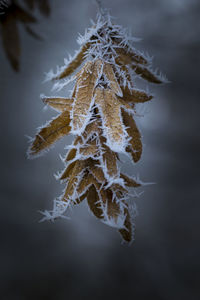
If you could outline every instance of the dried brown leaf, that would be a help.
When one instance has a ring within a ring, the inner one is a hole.
[[[87,160],[76,160],[68,164],[66,168],[63,172],[60,177],[60,180],[65,180],[69,178],[69,177],[73,177],[76,176],[84,170],[87,166],[89,162],[89,159],[85,159]]]
[[[54,119],[48,123],[46,127],[42,128],[38,134],[36,136],[30,148],[30,155],[35,155],[39,153],[43,150],[50,147],[54,142],[70,132],[71,128],[69,125],[70,121],[70,116],[68,111],[64,111],[64,112]]]
[[[95,160],[94,162],[93,160],[92,165],[90,168],[90,171],[95,178],[96,178],[98,182],[103,183],[106,181],[103,171],[99,165],[99,167],[95,165],[97,164]]]
[[[144,79],[152,83],[160,84],[164,82],[160,79],[160,77],[155,74],[150,70],[147,68],[143,67],[139,65],[134,65],[133,63],[132,68],[134,69],[135,73],[139,75]]]
[[[122,110],[122,116],[124,121],[124,125],[129,128],[126,129],[128,134],[131,138],[130,142],[131,146],[128,146],[126,150],[126,151],[131,153],[133,159],[136,163],[140,158],[142,153],[142,146],[141,137],[140,133],[132,116],[129,114],[123,109]]]
[[[147,94],[143,91],[138,90],[134,90],[134,89],[130,91],[130,90],[127,86],[126,88],[122,88],[123,93],[123,97],[122,97],[124,101],[136,103],[143,103],[149,101],[154,97],[152,96]]]
[[[114,218],[116,221],[118,217],[120,213],[119,203],[118,205],[115,200],[112,200],[112,194],[110,190],[107,190],[107,213],[110,218]]]
[[[110,148],[105,145],[103,147],[104,154],[103,152],[103,160],[107,168],[107,173],[108,171],[109,176],[113,177],[117,176],[118,172],[117,160],[117,156],[116,156],[115,152],[111,151]]]
[[[106,130],[104,133],[109,141],[113,144],[116,144],[120,146],[122,144],[124,135],[123,124],[121,120],[121,104],[117,97],[112,91],[108,89],[104,89],[96,88],[95,93],[95,102],[99,108],[99,111],[102,117],[102,120],[104,124],[104,128],[106,128]]]
[[[67,154],[65,160],[67,162],[75,158],[77,151],[76,147],[75,147],[71,149],[70,149]],[[77,144],[82,142],[82,140],[80,136],[76,137],[76,138],[73,143],[74,146],[78,145]]]
[[[83,135],[84,139],[87,140],[92,134],[96,133],[98,136],[101,132],[101,129],[100,128],[101,124],[97,118],[96,120],[90,123],[86,126],[85,130],[82,135]]]
[[[125,225],[126,229],[120,229],[119,232],[122,236],[123,239],[128,242],[131,242],[132,238],[132,226],[130,218],[130,216],[129,212],[127,208],[126,207],[124,212],[126,215],[126,217],[124,225]]]
[[[87,62],[83,68],[83,70],[80,76],[77,81],[77,87],[76,98],[74,104],[72,122],[72,130],[75,132],[82,130],[83,131],[86,119],[88,118],[88,115],[91,107],[91,103],[93,98],[93,94],[95,86],[101,67],[101,62],[98,60],[94,62]]]
[[[92,156],[97,155],[99,151],[98,147],[96,143],[96,140],[95,139],[90,142],[87,142],[87,143],[86,147],[84,144],[84,147],[80,148],[80,154],[82,154],[84,156]]]
[[[128,110],[133,110],[133,106],[132,106],[127,102],[123,99],[119,97],[118,100],[122,107],[126,108]]]
[[[132,52],[126,52],[126,50],[121,48],[117,49],[116,50],[118,56],[116,59],[116,63],[123,67],[125,65],[129,65],[134,69],[135,73],[139,75],[144,79],[150,82],[158,84],[163,83],[159,76],[158,76],[155,74],[147,67],[148,63],[146,59],[143,56],[135,54]]]
[[[121,48],[117,48],[116,51],[118,55],[117,59],[116,57],[116,62],[121,65],[128,65],[134,63],[134,62],[138,64],[147,65],[148,63],[146,59],[141,55],[133,52],[134,51],[127,51],[127,49]]]
[[[99,201],[99,196],[93,184],[89,189],[87,195],[87,201],[90,209],[94,215],[95,216],[100,219],[104,218],[103,217],[103,212],[101,208],[100,203],[96,203]]]
[[[107,214],[109,218],[113,218],[116,221],[121,212],[120,209],[119,205],[116,201],[116,199],[113,199],[113,193],[111,189],[109,189],[103,190],[103,188],[100,192],[102,198],[103,204],[104,202],[106,209],[107,207]]]
[[[70,164],[68,164],[66,168],[62,173],[59,179],[61,180],[65,180],[69,178],[70,177],[72,172],[73,172],[73,170],[75,167],[77,163],[77,161],[75,161],[71,162]]]
[[[68,151],[68,152],[65,160],[68,161],[69,161],[75,158],[77,152],[76,148],[73,148]]]
[[[54,98],[46,97],[42,97],[43,102],[51,107],[56,110],[62,112],[66,110],[66,111],[70,111],[72,107],[73,99],[65,98],[60,98],[56,97]]]
[[[87,192],[82,195],[76,198],[73,204],[76,205],[76,204],[80,204],[87,196],[88,191],[85,191]]]
[[[97,190],[98,189],[100,188],[100,184],[97,181],[91,173],[90,175],[87,171],[84,176],[82,178],[77,188],[77,194],[80,195],[84,192],[85,192],[87,188],[93,184]]]
[[[119,96],[122,96],[122,91],[119,84],[117,80],[114,72],[113,67],[112,65],[108,63],[104,63],[103,72],[106,76],[109,82],[109,86],[112,91]]]
[[[72,74],[81,64],[84,60],[84,57],[85,53],[89,47],[89,44],[85,44],[80,50],[72,62],[70,63],[69,64],[63,72],[54,78],[52,78],[57,80],[62,79]]]
[[[63,201],[68,201],[68,200],[73,194],[76,191],[77,194],[77,187],[79,180],[79,176],[83,171],[85,167],[86,161],[80,160],[75,161],[77,162],[72,162],[66,169],[63,173],[60,178],[61,180],[69,178],[68,179],[67,186],[63,197]]]
[[[128,193],[128,190],[123,187],[119,184],[114,183],[114,185],[113,183],[110,187],[110,189],[116,193],[117,197],[119,197],[119,198],[123,195]]]
[[[135,187],[139,187],[142,185],[136,181],[132,178],[130,178],[130,177],[126,175],[121,173],[120,176],[124,181],[126,186],[129,187],[133,187],[137,188]]]

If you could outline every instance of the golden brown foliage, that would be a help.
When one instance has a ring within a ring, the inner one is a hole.
[[[30,153],[31,155],[35,155],[49,147],[57,140],[64,136],[65,135],[69,134],[71,127],[69,126],[70,120],[69,112],[68,111],[64,111],[63,113],[48,123],[46,127],[42,128],[36,136],[34,141],[30,149]]]
[[[59,80],[57,79],[62,79],[72,74],[81,64],[84,58],[85,53],[89,46],[89,44],[87,44],[82,47],[74,59],[59,75],[52,79],[54,79]]]
[[[95,216],[107,224],[117,228],[125,241],[130,242],[133,236],[132,217],[128,197],[130,188],[137,188],[141,186],[141,182],[120,172],[118,152],[130,153],[135,164],[141,158],[142,152],[142,145],[141,136],[134,119],[135,113],[135,104],[142,103],[152,100],[152,96],[143,91],[133,88],[132,76],[134,72],[151,83],[162,83],[161,77],[151,71],[151,64],[145,56],[122,43],[123,35],[105,24],[98,31],[85,40],[76,56],[56,75],[50,77],[55,80],[64,79],[76,71],[74,89],[71,98],[47,97],[42,98],[45,104],[60,112],[59,116],[53,120],[37,134],[30,148],[29,155],[38,154],[53,144],[56,140],[69,133],[77,135],[65,158],[65,168],[58,178],[66,185],[63,195],[60,198],[61,203],[70,204],[78,204],[86,198],[90,209]],[[115,47],[114,51],[110,45],[111,40]],[[96,48],[102,53],[98,57]],[[109,38],[109,47],[105,44]]]

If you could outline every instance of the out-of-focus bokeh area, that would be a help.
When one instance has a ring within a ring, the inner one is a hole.
[[[1,233],[0,254],[0,275],[1,279],[0,296],[2,300],[36,300],[93,299],[114,299],[195,300],[200,298],[199,219],[199,155],[200,151],[199,132],[199,79],[200,29],[199,25],[200,5],[199,0],[103,0],[103,5],[111,9],[111,14],[116,17],[115,22],[131,29],[134,36],[144,38],[141,42],[134,45],[139,49],[147,51],[154,56],[154,65],[166,74],[171,83],[163,86],[148,86],[155,96],[152,102],[139,108],[140,114],[144,113],[144,117],[138,117],[137,122],[142,132],[145,147],[141,161],[133,166],[125,156],[123,167],[130,175],[139,175],[142,180],[157,183],[143,188],[144,192],[136,201],[139,213],[136,221],[135,240],[131,246],[122,245],[120,235],[112,229],[97,220],[89,211],[85,201],[68,213],[72,220],[59,220],[54,223],[39,223],[41,216],[38,211],[52,208],[54,198],[61,194],[63,188],[52,174],[64,168],[58,154],[65,154],[64,146],[71,143],[73,137],[68,137],[61,141],[46,155],[34,160],[27,160],[26,155],[28,141],[25,135],[34,136],[36,129],[56,114],[50,110],[44,110],[39,94],[64,96],[70,93],[67,88],[58,93],[51,91],[52,83],[43,83],[45,73],[63,63],[64,58],[78,49],[76,37],[90,25],[89,19],[96,16],[96,6],[93,0],[51,0],[51,16],[45,19],[37,10],[33,13],[38,19],[38,24],[32,26],[45,40],[38,41],[29,36],[21,24],[19,28],[22,51],[19,74],[12,70],[0,44],[0,62],[1,152],[0,229]]]

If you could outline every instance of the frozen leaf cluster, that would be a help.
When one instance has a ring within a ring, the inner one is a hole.
[[[108,13],[103,12],[97,16],[97,23],[93,22],[91,28],[85,31],[83,36],[79,35],[78,40],[81,49],[72,57],[67,58],[63,67],[57,68],[57,72],[50,71],[47,75],[47,80],[54,80],[54,89],[60,89],[66,86],[69,82],[74,81],[74,87],[70,97],[63,98],[42,96],[42,102],[59,112],[58,116],[41,128],[32,142],[28,152],[30,157],[38,156],[48,149],[59,139],[68,134],[73,134],[75,138],[64,159],[65,169],[56,177],[66,185],[62,195],[54,201],[54,209],[50,212],[45,212],[44,219],[54,219],[63,214],[69,206],[77,205],[86,198],[91,212],[104,223],[118,229],[124,241],[130,242],[133,237],[133,220],[136,210],[133,202],[130,197],[138,196],[136,189],[145,184],[137,178],[130,177],[120,171],[119,162],[119,153],[127,154],[134,163],[138,162],[142,153],[142,139],[134,118],[136,113],[135,104],[142,103],[152,100],[152,96],[144,91],[135,88],[135,78],[139,77],[153,83],[159,84],[166,82],[166,78],[152,69],[152,59],[135,49],[133,45],[137,40],[129,35],[128,31],[119,26],[112,23],[112,19]]]

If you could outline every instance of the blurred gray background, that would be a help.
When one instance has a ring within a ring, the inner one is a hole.
[[[149,299],[159,300],[200,299],[199,246],[199,157],[200,147],[198,126],[200,106],[199,100],[200,46],[200,1],[193,0],[103,0],[103,4],[110,9],[118,24],[131,28],[134,36],[143,38],[142,42],[134,45],[139,49],[148,51],[150,55],[154,55],[154,65],[166,74],[171,83],[163,86],[150,86],[150,90],[155,93],[155,99],[138,110],[145,112],[144,117],[138,118],[137,122],[142,132],[145,147],[141,161],[133,166],[125,157],[123,169],[132,175],[140,175],[141,180],[155,182],[156,185],[144,187],[144,194],[136,201],[139,213],[136,222],[135,240],[131,246],[122,245],[120,237],[117,232],[98,221],[88,210],[86,202],[76,207],[68,214],[72,220],[59,220],[54,223],[38,223],[41,217],[39,210],[51,209],[54,198],[60,194],[63,188],[52,174],[64,168],[58,154],[65,154],[64,146],[72,142],[72,138],[68,137],[57,143],[56,147],[43,157],[33,160],[26,160],[27,140],[26,135],[34,136],[36,129],[56,114],[50,110],[43,111],[43,105],[40,100],[40,94],[68,96],[68,88],[59,93],[51,91],[52,83],[43,83],[45,73],[63,63],[63,58],[78,48],[76,41],[79,32],[84,33],[85,28],[89,26],[89,18],[95,18],[96,8],[93,0],[51,0],[51,18],[45,18],[35,11],[40,22],[32,27],[45,38],[43,42],[35,40],[26,33],[23,27],[19,25],[22,50],[20,73],[15,73],[11,68],[0,45],[1,151],[0,229],[1,233],[0,254],[0,296],[2,300],[47,299],[134,299],[138,300]]]

